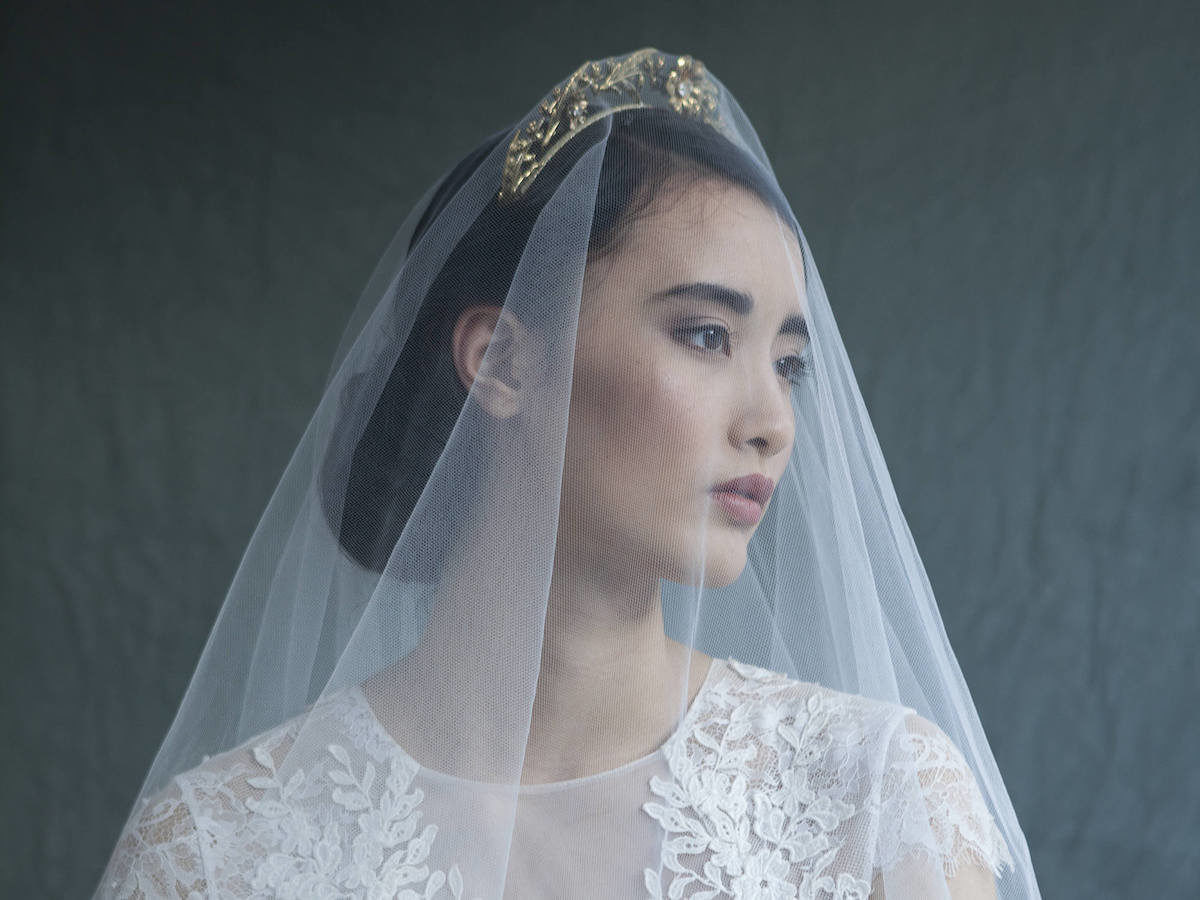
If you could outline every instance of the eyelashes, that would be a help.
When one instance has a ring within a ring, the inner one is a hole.
[[[790,355],[780,360],[780,364],[788,364],[788,370],[783,374],[789,381],[793,385],[798,385],[811,375],[811,365],[809,359],[805,356]]]
[[[711,323],[700,325],[677,328],[672,333],[674,338],[687,346],[702,352],[709,352],[722,349],[728,353],[730,341],[729,331],[723,326]],[[779,360],[776,365],[783,368],[780,374],[794,386],[801,384],[811,373],[811,364],[807,353],[800,355],[789,355]],[[709,341],[705,338],[703,347],[696,345],[690,338],[710,333],[718,335],[719,340],[715,346],[711,346]]]

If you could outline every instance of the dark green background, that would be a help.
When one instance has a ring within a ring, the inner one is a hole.
[[[482,137],[513,122],[581,61],[650,45],[701,57],[746,108],[806,231],[952,640],[1026,835],[1047,898],[1189,896],[1200,878],[1200,669],[1200,365],[1200,263],[1200,21],[1195,3],[892,4],[571,2],[306,7],[298,4],[8,4],[3,15],[0,295],[3,299],[2,582],[3,861],[0,894],[78,897],[90,892],[185,686],[245,544],[312,410],[351,306],[396,227],[427,185]]]

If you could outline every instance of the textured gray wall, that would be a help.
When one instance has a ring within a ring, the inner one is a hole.
[[[395,227],[431,180],[479,139],[513,120],[582,60],[652,45],[701,57],[745,106],[807,231],[910,524],[1049,897],[1186,896],[1200,880],[1200,726],[1196,715],[1200,634],[1200,306],[1197,295],[1200,28],[1194,3],[1147,10],[1128,3],[881,5],[847,3],[610,3],[439,5],[427,13],[240,3],[190,12],[184,3],[5,7],[0,96],[2,439],[2,571],[3,854],[0,894],[77,897],[90,891],[182,692],[245,544],[311,411],[349,309]]]

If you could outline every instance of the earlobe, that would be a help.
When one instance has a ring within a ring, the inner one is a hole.
[[[455,366],[461,381],[490,415],[502,419],[511,418],[520,411],[522,403],[524,356],[529,351],[528,330],[510,312],[494,305],[481,304],[467,307],[457,319],[452,337],[452,349]]]

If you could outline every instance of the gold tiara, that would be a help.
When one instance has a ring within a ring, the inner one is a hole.
[[[718,128],[718,85],[699,60],[687,55],[672,57],[648,46],[628,54],[584,63],[546,97],[529,120],[519,128],[510,143],[504,166],[498,200],[509,203],[524,195],[537,175],[553,155],[577,132],[606,116],[627,109],[651,107],[669,108],[682,115],[698,118]]]

